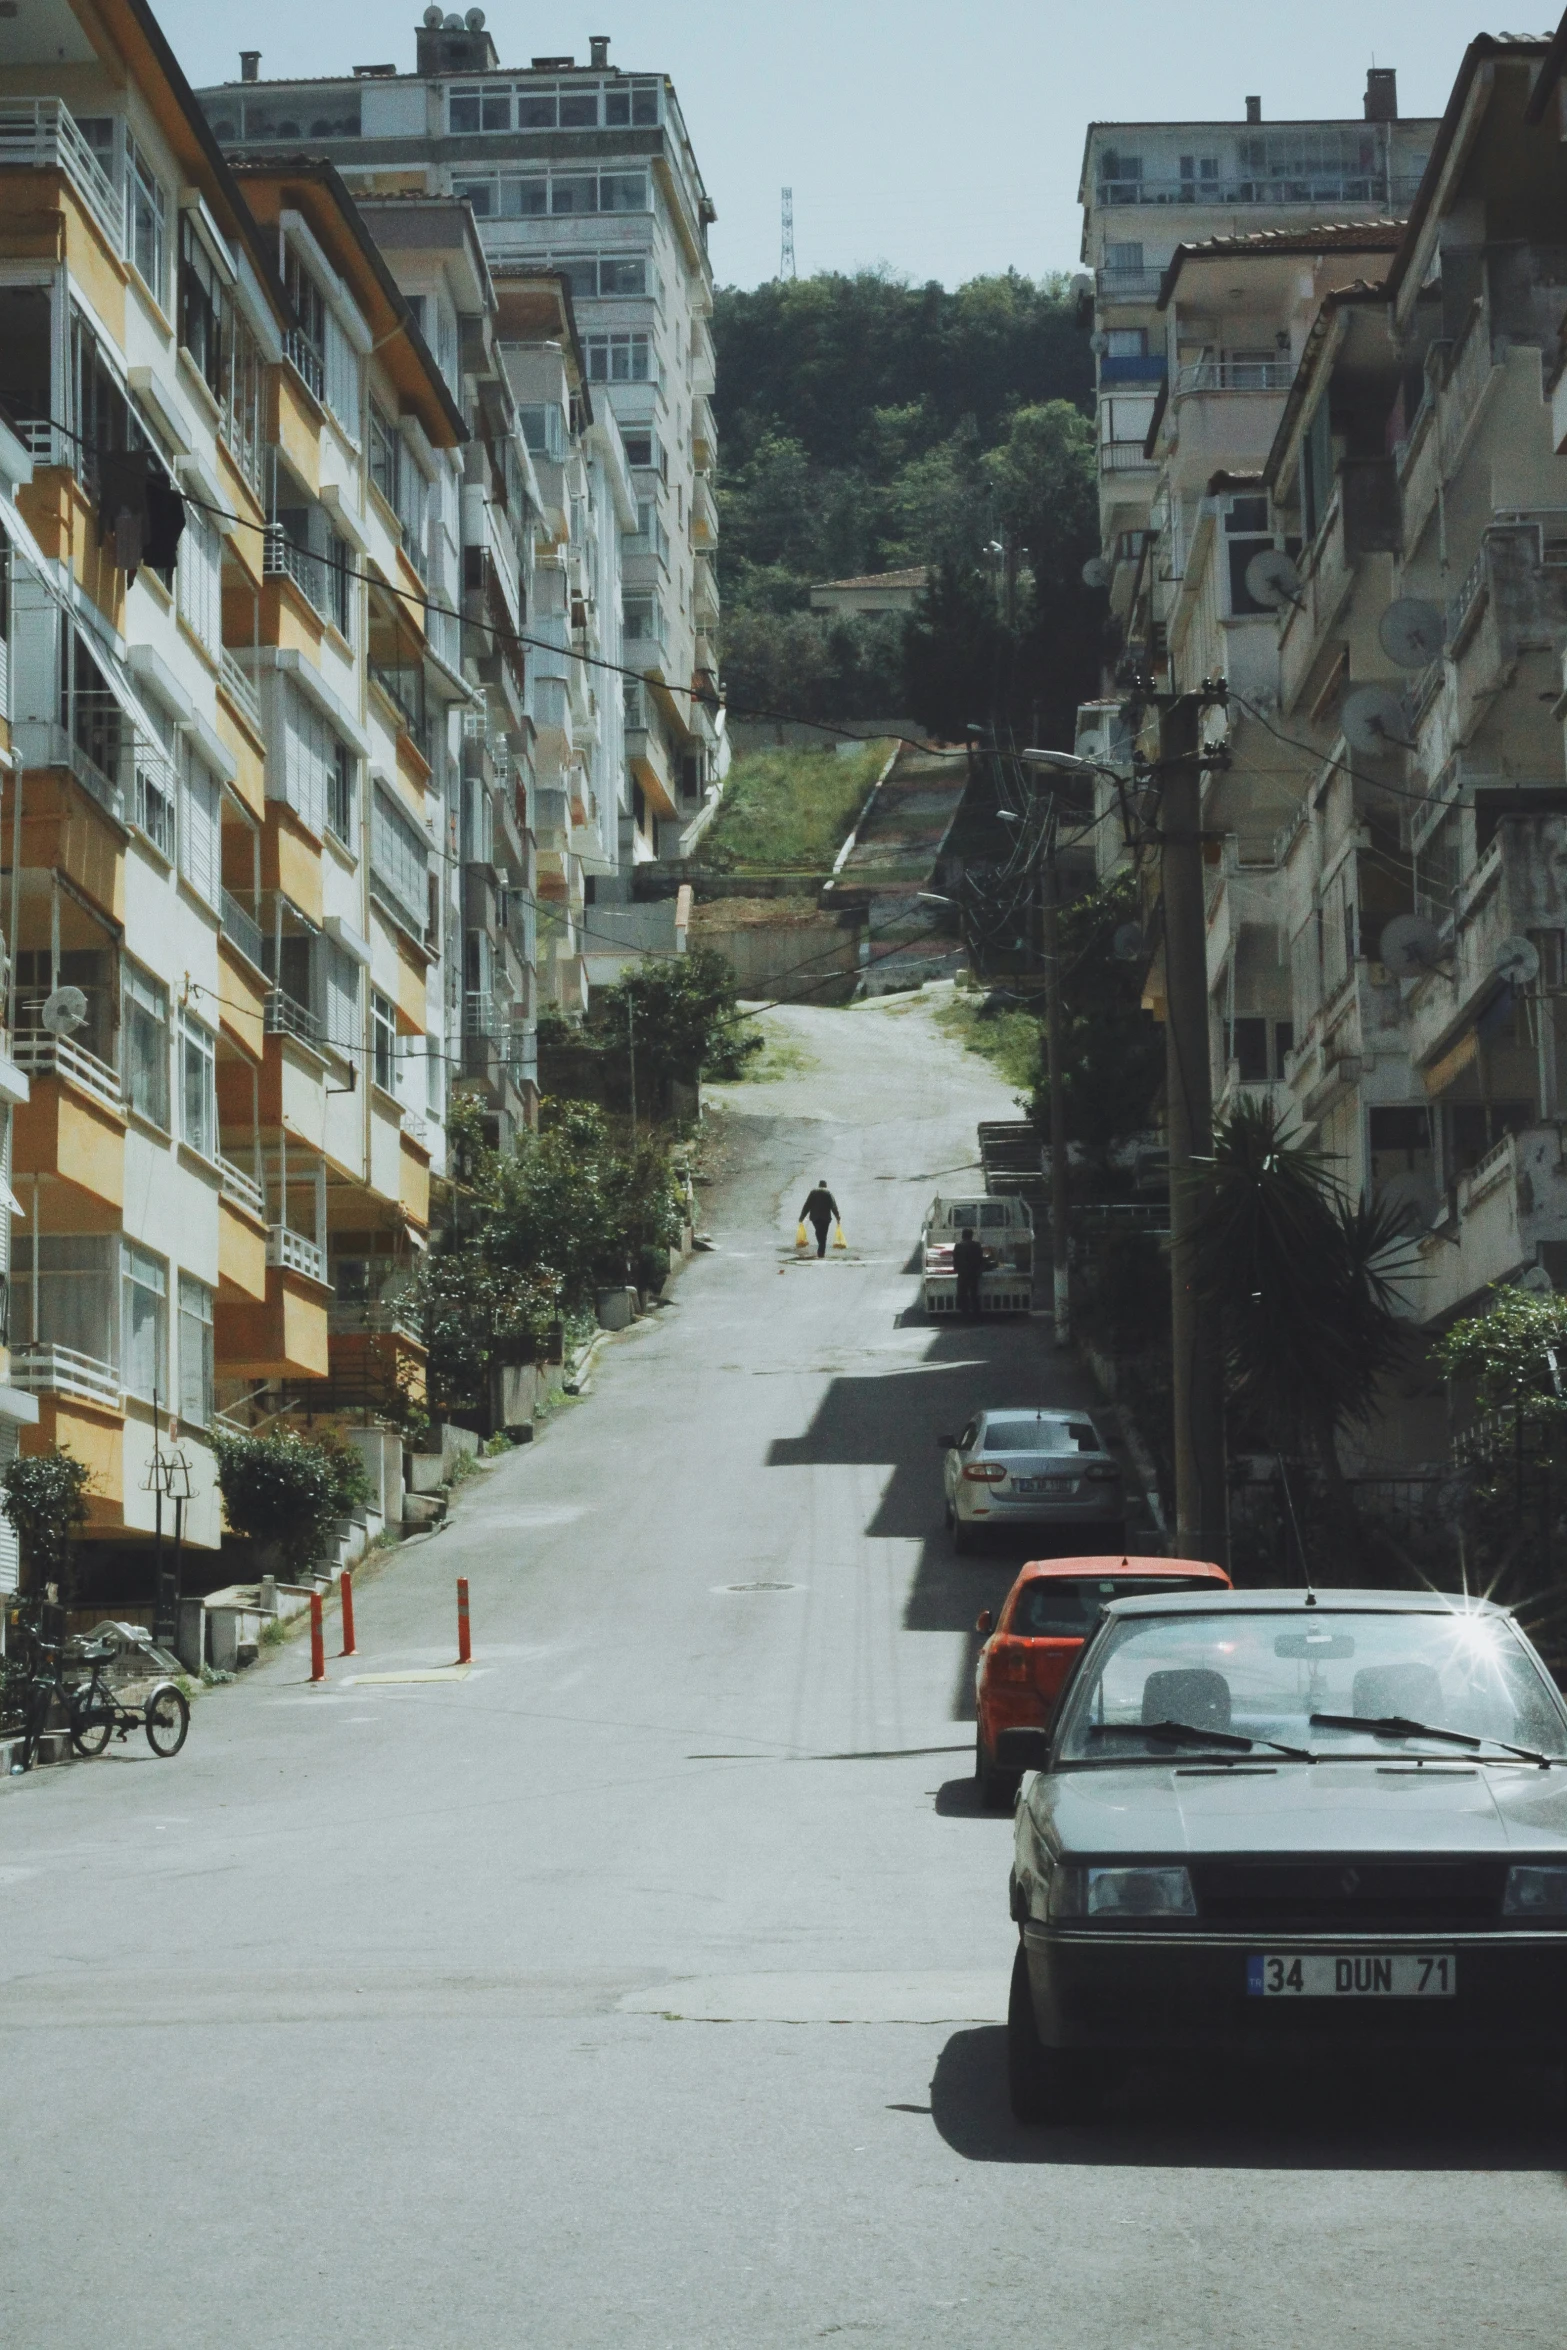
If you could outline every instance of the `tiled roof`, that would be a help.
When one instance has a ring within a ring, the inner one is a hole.
[[[851,590],[870,589],[921,589],[927,581],[927,567],[919,566],[914,568],[813,583],[814,588]]]
[[[1268,229],[1211,238],[1177,246],[1175,258],[1196,258],[1257,252],[1310,253],[1339,249],[1355,251],[1395,249],[1402,240],[1407,224],[1403,219],[1377,218],[1363,221],[1323,223],[1304,228]]]

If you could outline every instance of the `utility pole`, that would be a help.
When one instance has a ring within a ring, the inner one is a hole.
[[[1054,1335],[1058,1349],[1070,1345],[1069,1184],[1066,1105],[1063,1088],[1063,1028],[1059,920],[1059,876],[1056,809],[1052,803],[1045,840],[1042,918],[1044,975],[1046,991],[1046,1037],[1050,1116],[1051,1176],[1051,1229],[1053,1272]]]
[[[1201,811],[1200,722],[1206,696],[1183,695],[1162,711],[1159,815],[1166,999],[1167,1119],[1170,1171],[1172,1352],[1178,1555],[1228,1563],[1228,1524],[1221,1342],[1216,1312],[1198,1300],[1195,1285],[1195,1232],[1213,1189],[1213,1111],[1209,1031]]]
[[[795,251],[794,216],[792,187],[784,187],[781,193],[781,240],[779,277],[781,281],[794,281],[797,275]]]

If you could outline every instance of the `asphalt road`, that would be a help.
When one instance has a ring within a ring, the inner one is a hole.
[[[979,2350],[1014,2341],[1102,2350],[1560,2342],[1567,2137],[1520,2089],[1342,2078],[1131,2082],[1094,2128],[1024,2132],[1005,2112],[1000,2022],[1014,1937],[1004,1909],[1010,1824],[972,1809],[967,1688],[974,1611],[1006,1584],[1005,1561],[955,1561],[940,1530],[935,1434],[979,1401],[1085,1400],[1045,1354],[1041,1326],[935,1332],[908,1321],[908,1260],[926,1198],[972,1162],[976,1118],[1011,1113],[1006,1091],[898,1003],[781,1020],[816,1067],[730,1096],[727,1181],[707,1197],[717,1249],[688,1268],[673,1304],[606,1348],[590,1395],[467,1492],[451,1529],[400,1556],[360,1592],[360,1656],[315,1692],[296,1644],[198,1705],[186,1754],[166,1765],[135,1749],[0,1788],[0,2341],[10,2350],[258,2350],[328,2343],[339,2350],[777,2350],[841,2337],[874,2350]],[[798,1199],[825,1172],[855,1245],[847,1261],[791,1262]],[[451,1661],[456,1574],[472,1579],[476,1662],[466,1680],[378,1680]]]

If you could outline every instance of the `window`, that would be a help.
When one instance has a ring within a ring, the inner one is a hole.
[[[550,183],[550,206],[552,214],[558,216],[595,213],[599,208],[599,180],[595,173],[581,174],[553,174]]]
[[[599,94],[597,88],[589,89],[562,89],[559,100],[559,123],[561,128],[597,127],[599,111]]]
[[[519,409],[519,419],[525,443],[531,454],[560,462],[565,454],[565,420],[563,411],[556,403],[545,406],[524,406]]]
[[[398,493],[402,459],[401,441],[395,426],[373,398],[370,403],[370,467],[372,483],[393,511],[397,511]]]
[[[353,575],[352,551],[347,542],[336,534],[328,532],[325,584],[329,620],[345,639],[352,638],[352,597]]]
[[[657,381],[653,368],[650,337],[645,332],[588,336],[586,346],[590,382],[642,382]]]
[[[324,389],[326,405],[349,438],[357,445],[361,430],[361,392],[359,356],[337,316],[328,309],[324,319]]]
[[[529,175],[520,177],[503,177],[499,183],[500,213],[505,218],[526,218],[543,216],[548,210],[548,180],[542,175]]]
[[[395,1010],[391,1002],[378,992],[372,992],[373,1078],[376,1086],[387,1093],[395,1092],[396,1028]]]
[[[320,288],[291,245],[285,248],[284,286],[299,320],[299,330],[317,361],[324,365],[326,342],[326,303]]]
[[[558,126],[557,93],[554,87],[530,88],[525,87],[518,92],[517,105],[517,126],[518,130],[551,129]]]
[[[1232,498],[1224,518],[1231,613],[1234,617],[1271,615],[1276,609],[1253,594],[1247,582],[1248,568],[1257,555],[1273,546],[1268,500],[1265,496]]]
[[[169,1022],[167,993],[162,984],[129,962],[124,962],[121,977],[121,1036],[122,1080],[130,1108],[164,1132],[169,1129]]]
[[[325,960],[325,1025],[327,1041],[345,1056],[353,1056],[363,1043],[360,1015],[360,966],[354,958],[334,941],[327,940]]]
[[[352,845],[354,800],[354,758],[347,746],[333,739],[331,743],[326,778],[325,820],[328,829],[345,845]]]
[[[172,862],[176,852],[175,777],[171,764],[159,755],[156,745],[139,736],[135,745],[132,820],[158,852]]]
[[[372,880],[418,938],[425,935],[428,910],[428,845],[422,833],[399,808],[383,784],[376,783],[372,807],[371,864]]]
[[[648,596],[629,596],[624,599],[623,614],[623,633],[627,644],[663,643],[662,614],[655,598]]]
[[[224,392],[223,320],[226,304],[222,281],[188,211],[180,215],[179,338],[214,398],[221,400]]]
[[[212,1421],[215,1405],[214,1321],[212,1290],[183,1271],[179,1277],[179,1409],[181,1418],[193,1426],[205,1427]]]
[[[495,212],[496,182],[490,178],[473,179],[465,178],[453,178],[453,193],[455,198],[468,201],[477,218],[491,217]]]
[[[1112,274],[1138,275],[1143,274],[1145,267],[1143,246],[1141,242],[1118,242],[1108,244],[1106,251],[1106,268]]]
[[[17,1347],[46,1346],[65,1348],[105,1366],[115,1366],[118,1358],[115,1303],[116,1245],[113,1237],[29,1235],[26,1246],[17,1251],[12,1273],[12,1344]]]
[[[219,659],[222,647],[221,594],[221,539],[214,520],[188,499],[177,557],[179,615],[215,664]]]
[[[181,1074],[181,1140],[192,1150],[209,1161],[217,1158],[215,1083],[215,1041],[211,1033],[183,1013],[181,1021],[180,1050]]]
[[[1150,397],[1138,395],[1102,399],[1100,405],[1100,437],[1103,444],[1128,443],[1144,444],[1153,419],[1155,401]]]
[[[221,895],[221,787],[187,741],[182,760],[181,872],[192,888],[209,906],[218,907]]]
[[[647,264],[643,258],[620,258],[604,257],[599,264],[599,292],[605,296],[641,296],[647,293]]]
[[[288,805],[306,828],[319,838],[329,821],[329,798],[344,750],[323,715],[292,680],[283,681],[284,728],[281,761],[269,762],[269,794]],[[272,787],[281,780],[281,791]],[[281,765],[281,777],[274,772]]]
[[[164,301],[167,248],[167,203],[165,193],[150,165],[128,133],[126,139],[125,220],[126,257],[132,262],[150,292],[160,304]]]
[[[475,85],[454,88],[448,94],[448,127],[452,134],[505,131],[512,127],[511,88]]]
[[[604,212],[646,212],[649,208],[647,175],[639,174],[604,175],[599,182],[599,209]]]
[[[604,122],[611,127],[656,125],[659,120],[659,92],[656,84],[641,84],[629,87],[609,88],[604,95]]]
[[[126,1393],[150,1402],[169,1401],[167,1349],[167,1268],[161,1260],[128,1240],[122,1241],[121,1360],[122,1378]]]
[[[1147,355],[1148,341],[1146,329],[1122,329],[1108,331],[1105,340],[1105,356],[1111,358],[1139,358]]]

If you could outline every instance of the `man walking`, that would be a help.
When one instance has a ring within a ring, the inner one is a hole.
[[[981,1315],[981,1280],[985,1265],[985,1249],[976,1239],[972,1228],[965,1226],[953,1251],[953,1262],[956,1279],[956,1308],[959,1318],[977,1320]]]
[[[818,1259],[825,1257],[829,1230],[840,1215],[837,1204],[827,1187],[825,1178],[821,1178],[807,1196],[800,1213],[800,1221],[810,1223],[816,1233]]]

